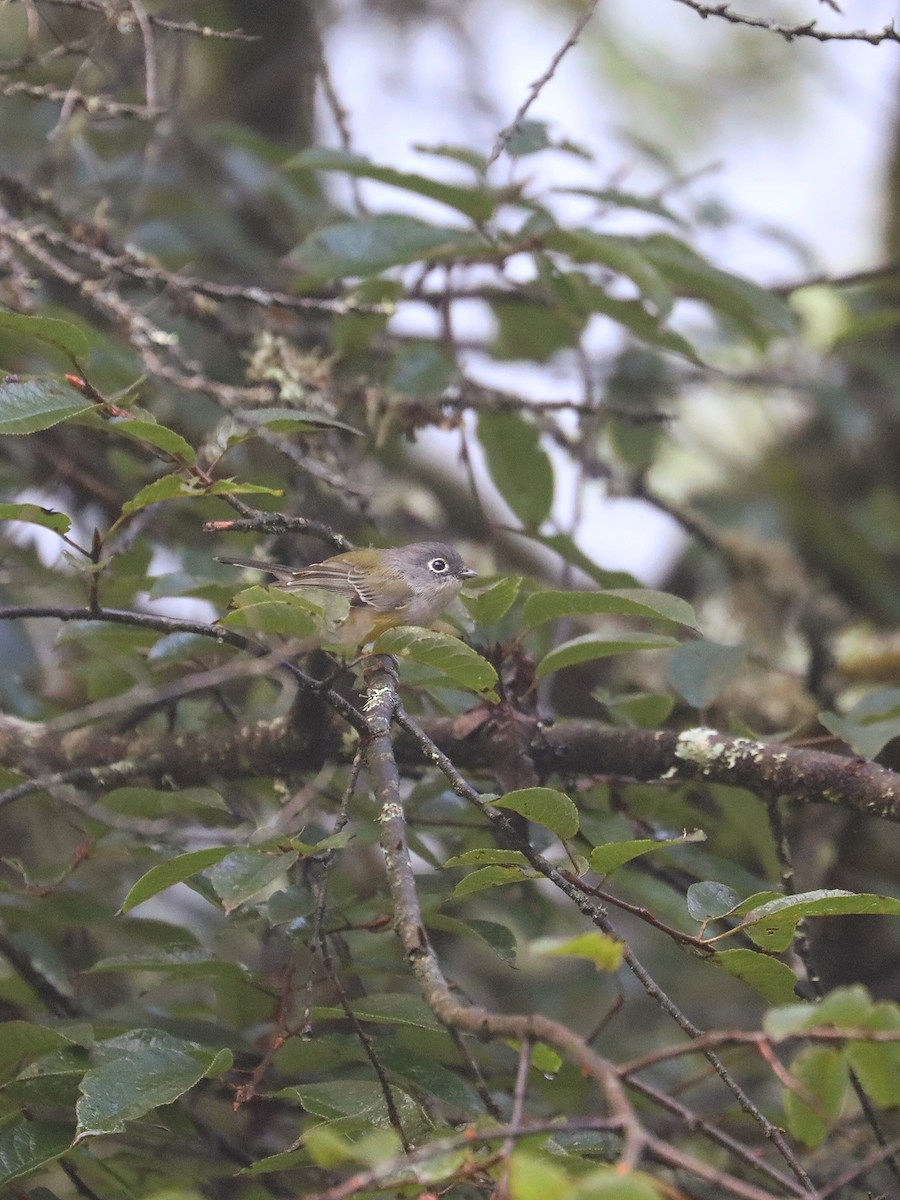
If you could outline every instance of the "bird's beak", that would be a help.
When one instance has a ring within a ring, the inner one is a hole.
[[[459,578],[466,579],[476,577],[479,573],[475,570],[468,567],[463,567],[459,572]]]

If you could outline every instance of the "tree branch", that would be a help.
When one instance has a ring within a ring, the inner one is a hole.
[[[394,922],[404,953],[425,1000],[439,1021],[447,1027],[488,1039],[513,1039],[519,1042],[540,1040],[553,1047],[575,1064],[601,1088],[615,1123],[625,1139],[619,1166],[626,1171],[638,1165],[647,1136],[625,1093],[615,1068],[569,1028],[540,1014],[512,1015],[493,1012],[478,1006],[463,1006],[453,995],[428,940],[423,921],[406,838],[406,823],[401,799],[400,776],[390,735],[391,722],[399,704],[396,669],[392,661],[374,657],[367,673],[370,694],[366,706],[369,730],[366,746],[366,759],[376,798],[380,806],[381,842],[385,857],[388,880],[395,911]]]
[[[801,802],[834,804],[893,821],[900,820],[900,775],[863,759],[733,737],[703,727],[681,732],[615,729],[591,721],[563,721],[546,728],[534,717],[519,712],[517,720],[539,777],[563,774],[610,775],[644,781],[706,780],[747,789],[763,797],[784,795]],[[207,733],[119,735],[95,726],[61,738],[57,731],[37,723],[7,717],[0,720],[0,765],[28,772],[39,762],[41,775],[83,767],[95,768],[125,761],[135,763],[136,776],[169,780],[174,786],[190,786],[215,773],[233,779],[280,769],[302,769],[314,766],[320,748],[297,739],[288,719]],[[193,632],[247,650],[253,646],[247,638],[219,626],[140,613],[45,606],[0,607],[0,619],[51,617],[62,620],[99,620],[159,630],[164,633]],[[426,735],[460,767],[491,774],[497,762],[496,737],[489,714],[473,733],[458,733],[455,718],[438,718],[425,723]],[[363,727],[361,714],[340,695],[327,689],[289,662],[283,665],[305,689],[321,692],[326,703],[358,730]],[[420,766],[420,752],[414,737],[408,735],[397,740],[397,761],[406,769]],[[264,655],[262,646],[251,652]]]
[[[704,19],[711,17],[718,18],[732,24],[761,29],[780,36],[789,42],[799,38],[810,38],[820,42],[839,41],[856,41],[876,45],[885,41],[900,42],[900,34],[892,22],[877,31],[856,30],[852,31],[834,31],[821,29],[816,20],[790,25],[780,24],[774,21],[737,12],[726,3],[711,5],[702,3],[698,0],[674,0],[692,10]]]

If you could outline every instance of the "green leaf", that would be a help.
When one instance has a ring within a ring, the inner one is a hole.
[[[432,144],[414,143],[413,147],[416,151],[459,162],[474,169],[478,173],[483,174],[487,168],[487,159],[485,155],[468,147],[448,144]]]
[[[72,1040],[56,1030],[40,1025],[20,1020],[10,1020],[0,1023],[0,1080],[6,1081],[13,1077],[26,1062],[50,1051],[72,1045]]]
[[[412,626],[398,626],[388,630],[377,638],[373,647],[374,653],[395,655],[441,672],[455,686],[491,697],[498,680],[493,666],[458,638]]]
[[[478,436],[485,453],[491,477],[502,497],[527,529],[536,529],[549,515],[553,501],[554,479],[552,463],[540,444],[540,436],[536,427],[517,413],[481,412],[478,421]]]
[[[900,689],[887,689],[863,698],[844,717],[828,712],[820,712],[817,717],[823,726],[846,742],[855,753],[866,759],[875,759],[889,742],[900,735]]]
[[[71,1147],[75,1133],[74,1127],[69,1124],[29,1120],[13,1122],[0,1129],[0,1186],[5,1186],[28,1175],[61,1157]]]
[[[765,1032],[774,1042],[793,1038],[797,1032],[807,1028],[815,1027],[818,1022],[819,1005],[811,1002],[795,1002],[785,1006],[770,1009],[764,1015],[762,1024]]]
[[[417,1092],[425,1091],[451,1105],[457,1110],[475,1117],[484,1110],[474,1088],[452,1070],[440,1063],[411,1055],[406,1047],[380,1037],[373,1049],[394,1077],[405,1083],[409,1083]]]
[[[313,1126],[304,1133],[304,1144],[314,1164],[319,1167],[331,1170],[344,1163],[356,1160],[355,1148],[352,1140],[325,1123]],[[292,1166],[291,1162],[280,1162],[287,1156],[283,1153],[276,1158],[279,1169]],[[258,1171],[260,1164],[253,1164],[248,1170]]]
[[[828,1025],[851,1028],[867,1028],[875,1007],[866,988],[858,984],[835,988],[827,994],[820,1003],[805,1002],[770,1010],[764,1015],[763,1028],[772,1039],[777,1041],[792,1038],[804,1030]]]
[[[354,1000],[351,1005],[354,1014],[360,1021],[365,1022],[405,1025],[430,1031],[443,1029],[427,1005],[417,996],[407,993],[386,993]],[[312,1013],[314,1021],[337,1018],[344,1020],[346,1015],[340,1006],[315,1006]]]
[[[601,591],[565,591],[543,590],[530,595],[524,604],[523,619],[529,629],[549,620],[575,616],[598,615],[617,615],[665,620],[697,630],[697,618],[690,604],[675,595],[651,589],[627,588]]]
[[[529,531],[513,530],[559,555],[564,561],[576,567],[601,587],[606,588],[628,588],[637,587],[637,580],[630,573],[608,571],[600,567],[582,552],[570,536],[558,534],[544,535],[534,530]]]
[[[587,187],[555,187],[551,189],[554,193],[583,196],[617,208],[634,209],[664,218],[682,226],[684,223],[672,210],[668,208],[652,195],[642,195],[613,188],[598,189]]]
[[[642,240],[642,251],[678,295],[691,297],[705,302],[714,312],[728,317],[757,345],[764,348],[773,336],[794,336],[797,324],[794,313],[783,299],[746,279],[714,267],[684,243],[666,234],[656,234]]]
[[[296,851],[275,854],[253,849],[241,849],[232,852],[212,866],[206,873],[216,893],[222,901],[225,912],[229,913],[247,901],[255,897],[286,873],[299,860]]]
[[[659,729],[671,713],[674,706],[674,698],[666,693],[633,693],[625,695],[615,695],[596,687],[591,694],[599,703],[603,705],[614,719],[629,726],[650,729]]]
[[[900,900],[877,894],[854,893],[837,889],[824,889],[778,898],[746,911],[746,900],[738,912],[742,919],[739,926],[761,949],[779,952],[787,949],[791,944],[797,923],[802,919],[815,916],[866,915],[876,914],[900,916]]]
[[[786,1005],[796,1001],[797,977],[787,964],[767,955],[743,948],[715,952],[707,961],[741,980],[760,994],[771,1004]]]
[[[863,724],[854,722],[828,712],[823,712],[818,715],[819,722],[828,730],[847,743],[857,755],[873,761],[889,742],[900,736],[900,718]]]
[[[567,1196],[567,1200],[660,1200],[665,1194],[650,1176],[640,1171],[635,1171],[625,1174],[613,1167],[601,1167],[586,1176],[582,1176]]]
[[[0,332],[7,331],[18,336],[27,336],[54,346],[72,358],[83,358],[90,353],[90,344],[87,337],[82,330],[70,322],[55,318],[32,316],[0,310]]]
[[[46,429],[90,410],[94,406],[80,392],[62,379],[52,376],[42,376],[27,378],[8,376],[0,380],[0,435],[25,435]]]
[[[683,336],[666,327],[663,322],[663,317],[648,310],[645,301],[624,299],[610,296],[599,286],[587,283],[578,292],[580,304],[593,313],[602,314],[619,324],[647,345],[681,355],[694,363],[702,366],[703,362],[696,348]]]
[[[431,342],[418,342],[399,350],[395,356],[389,383],[391,390],[423,400],[431,400],[439,397],[458,378],[458,369],[447,349],[439,344]]]
[[[577,808],[569,797],[556,789],[545,787],[531,787],[512,791],[498,798],[488,801],[493,805],[515,811],[530,820],[548,828],[563,841],[570,839],[578,832],[580,822]]]
[[[548,127],[546,122],[530,118],[518,122],[516,126],[504,147],[506,153],[513,158],[527,156],[551,147],[552,143],[548,133]]]
[[[351,1142],[325,1124],[311,1127],[304,1131],[302,1147],[265,1156],[242,1168],[237,1174],[251,1176],[305,1167],[312,1161],[315,1165],[331,1169],[344,1162],[355,1161],[355,1150]],[[196,1200],[192,1195],[188,1200]]]
[[[601,875],[607,875],[620,866],[636,858],[655,851],[673,846],[706,841],[706,834],[700,830],[694,830],[675,838],[661,839],[640,839],[608,843],[594,849],[590,856],[590,865],[592,870]]]
[[[739,895],[730,887],[717,881],[701,881],[690,886],[687,892],[686,901],[689,914],[695,921],[704,922],[718,919],[734,911],[741,903]]]
[[[572,1185],[568,1175],[561,1165],[549,1161],[547,1157],[520,1148],[515,1150],[509,1160],[507,1180],[507,1193],[510,1200],[566,1200],[570,1194]]]
[[[562,1067],[563,1060],[560,1054],[544,1042],[537,1041],[533,1043],[532,1054],[532,1060],[531,1064],[533,1069],[540,1072],[546,1076],[555,1076]],[[515,1046],[517,1043],[509,1043]]]
[[[102,798],[103,805],[112,811],[134,817],[155,819],[176,814],[193,815],[211,811],[221,820],[222,814],[229,812],[227,804],[219,793],[208,787],[169,789],[157,789],[125,786],[107,792]]]
[[[192,1043],[157,1030],[144,1028],[94,1045],[93,1056],[97,1065],[85,1074],[80,1086],[81,1095],[77,1107],[79,1139],[103,1134],[123,1132],[127,1121],[134,1120],[160,1106],[171,1103],[205,1077],[219,1074],[232,1064],[230,1051],[212,1052]]]
[[[631,280],[644,298],[653,308],[659,318],[665,317],[672,309],[674,302],[673,290],[665,276],[649,258],[641,241],[630,237],[599,233],[589,229],[559,229],[545,235],[544,242],[547,248],[565,253],[575,262],[599,264]]]
[[[829,992],[812,1011],[810,1025],[826,1024],[838,1027],[868,1027],[869,1018],[874,1008],[870,994],[864,986],[858,984],[835,988]]]
[[[473,188],[455,184],[447,184],[416,173],[399,171],[390,167],[379,166],[364,157],[345,151],[322,148],[313,148],[304,151],[288,160],[284,169],[308,169],[341,171],[352,176],[370,179],[441,202],[478,222],[486,222],[493,214],[494,198],[487,188]]]
[[[484,867],[469,874],[457,883],[451,894],[451,899],[456,899],[495,887],[521,882],[525,880],[537,877],[537,873],[533,871],[526,871],[522,868],[517,866],[503,866],[498,865]]]
[[[636,633],[615,638],[610,638],[595,634],[586,634],[563,643],[549,652],[538,664],[536,675],[540,678],[559,670],[593,660],[643,650],[668,649],[679,646],[678,640],[670,636],[651,633]]]
[[[64,514],[29,503],[0,503],[0,520],[14,520],[42,526],[50,529],[60,534],[66,534],[71,527],[71,519]]]
[[[150,869],[130,889],[120,909],[121,914],[128,912],[138,905],[174,885],[180,883],[219,862],[232,852],[232,848],[220,846],[181,854]]]
[[[220,625],[230,628],[247,628],[259,632],[278,634],[291,637],[305,638],[320,630],[323,643],[328,637],[321,623],[321,612],[310,599],[303,595],[297,595],[282,591],[276,592],[265,587],[256,585],[237,594],[231,602],[234,607],[219,620]],[[349,601],[343,597],[337,597],[345,606],[344,617],[349,613]]]
[[[102,426],[130,439],[162,449],[173,458],[189,465],[194,465],[196,461],[196,453],[192,446],[179,434],[163,425],[150,420],[127,417],[112,419],[102,423]]]
[[[517,944],[516,935],[509,927],[498,922],[468,918],[464,921],[451,917],[444,913],[431,913],[426,918],[426,924],[428,928],[450,933],[462,938],[476,938],[491,949],[505,962],[511,965],[515,965],[517,954]]]
[[[240,423],[252,426],[262,425],[276,432],[315,432],[333,428],[359,436],[365,436],[362,431],[347,423],[322,413],[296,409],[286,406],[270,406],[245,410],[240,413]]]
[[[517,865],[528,869],[529,863],[525,855],[520,851],[486,847],[470,850],[447,859],[443,864],[443,869],[449,869],[462,866],[479,865]]]
[[[514,529],[512,532],[546,547],[572,566],[576,567],[602,588],[637,588],[637,579],[626,571],[608,571],[599,566],[578,547],[568,534],[543,534],[534,529]]]
[[[199,634],[179,632],[160,637],[147,654],[147,661],[158,668],[187,663],[209,649],[209,638]],[[151,595],[153,599],[165,594],[166,583],[158,590],[159,579],[155,579]]]
[[[254,484],[234,479],[220,479],[215,481],[210,485],[191,485],[190,491],[186,494],[201,496],[235,495],[242,494],[259,494],[275,496],[283,496],[285,492],[281,489],[268,487],[264,485]]]
[[[858,700],[846,715],[860,721],[877,721],[900,715],[900,688],[894,688],[878,689],[865,695]]]
[[[306,1111],[327,1120],[348,1116],[352,1116],[379,1128],[390,1128],[390,1119],[382,1086],[377,1080],[361,1079],[328,1080],[324,1082],[304,1084],[283,1089],[275,1095],[298,1100]],[[421,1128],[425,1121],[423,1110],[413,1098],[395,1086],[391,1087],[398,1110],[405,1127],[411,1122]]]
[[[495,300],[490,304],[497,322],[497,336],[491,347],[492,356],[501,359],[545,362],[560,350],[569,348],[577,343],[587,319],[576,311],[546,304],[533,304],[510,300]]]
[[[201,947],[182,947],[173,949],[151,950],[144,953],[127,953],[100,959],[87,970],[87,974],[125,974],[132,975],[137,972],[154,972],[175,979],[194,979],[214,983],[233,981],[253,981],[252,973],[243,965],[214,955]]]
[[[849,1064],[856,1072],[865,1090],[876,1104],[884,1108],[900,1106],[900,1042],[890,1043],[878,1043],[859,1040],[850,1042],[847,1047],[847,1056]],[[862,1024],[864,1028],[900,1033],[900,1010],[896,1003],[883,1002],[872,1006],[872,1010]]]
[[[705,639],[684,643],[668,657],[667,673],[670,683],[689,704],[698,709],[706,708],[719,697],[738,671],[747,655],[748,647],[741,645],[724,645]]]
[[[820,1146],[839,1117],[849,1083],[848,1069],[843,1051],[825,1047],[810,1046],[800,1051],[792,1062],[791,1074],[805,1094],[814,1099],[815,1107],[811,1107],[794,1090],[786,1089],[784,1101],[788,1132],[811,1149]]]
[[[501,620],[507,613],[517,597],[523,581],[522,576],[507,576],[480,589],[468,591],[460,598],[473,620],[479,625],[491,625]]]
[[[451,258],[466,253],[482,253],[485,247],[481,240],[462,230],[433,225],[414,217],[401,214],[383,213],[342,222],[314,232],[289,254],[289,264],[311,276],[326,279],[376,274],[389,268],[421,260]]]
[[[153,504],[177,498],[203,498],[216,495],[253,494],[282,495],[281,491],[260,485],[244,483],[234,480],[218,480],[210,485],[204,485],[193,479],[184,478],[176,474],[163,476],[142,488],[134,497],[122,506],[122,516],[129,515]]]
[[[141,489],[133,498],[124,503],[121,510],[123,515],[129,515],[153,504],[183,496],[189,488],[185,480],[177,475],[167,475],[155,480]]]
[[[856,1073],[864,1089],[874,1103],[882,1108],[896,1107],[900,1102],[900,1042],[875,1043],[855,1038],[847,1043],[846,1052],[848,1064]],[[900,1009],[894,1002],[883,1002],[871,1007],[871,1012],[861,1024],[862,1028],[884,1031],[896,1034],[900,1032]]]
[[[529,946],[531,952],[542,956],[583,958],[592,962],[598,971],[615,972],[621,964],[624,951],[624,943],[598,930],[592,930],[572,938],[565,939],[551,938],[543,938],[533,941]]]

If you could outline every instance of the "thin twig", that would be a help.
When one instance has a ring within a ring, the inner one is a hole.
[[[499,132],[486,165],[490,167],[500,156],[513,136],[520,127],[528,111],[545,85],[549,82],[566,53],[576,45],[583,31],[593,16],[600,0],[592,0],[587,9],[576,21],[569,36],[553,57],[544,73],[530,86],[528,94],[516,113],[511,123]]]
[[[319,538],[333,546],[335,550],[342,553],[354,549],[354,543],[325,523],[314,519],[297,516],[288,516],[279,513],[257,512],[252,516],[239,520],[206,522],[202,527],[203,531],[216,533],[229,532],[243,533],[248,532],[275,535],[291,533],[300,533]]]
[[[231,662],[158,686],[138,685],[128,692],[98,701],[49,721],[46,728],[62,732],[110,716],[120,716],[130,710],[164,705],[201,691],[218,688],[233,681],[252,678],[269,673],[274,668],[282,665],[297,654],[296,645],[288,644],[250,661]]]
[[[790,42],[798,38],[810,38],[820,42],[839,41],[854,41],[877,45],[885,41],[900,43],[900,34],[892,22],[878,31],[857,30],[853,31],[835,31],[820,29],[816,20],[790,25],[784,25],[764,18],[756,17],[734,11],[727,3],[708,5],[696,0],[676,0],[676,2],[686,6],[703,18],[719,18],[729,23],[763,30],[777,35]]]
[[[504,837],[527,857],[531,865],[574,901],[580,911],[605,933],[620,940],[604,908],[589,901],[567,877],[534,850],[499,810],[481,802],[477,792],[469,786],[451,761],[398,703],[394,715],[398,724],[416,740],[426,757],[444,773],[457,793],[476,805],[492,823],[503,829]],[[765,1116],[716,1055],[708,1048],[704,1053],[712,1067],[735,1097],[741,1108],[757,1122],[767,1139],[771,1141],[807,1192],[815,1192],[814,1184],[779,1128]],[[626,943],[623,952],[624,961],[646,991],[689,1037],[695,1039],[703,1036],[704,1031],[691,1022],[653,978]]]
[[[108,118],[128,118],[142,120],[151,120],[163,115],[165,110],[160,108],[150,109],[146,105],[121,102],[100,94],[82,92],[49,84],[33,84],[26,81],[16,81],[0,74],[0,94],[7,97],[24,96],[35,100],[57,102],[81,109],[89,116]]]

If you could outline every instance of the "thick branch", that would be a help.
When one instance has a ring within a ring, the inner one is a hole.
[[[366,759],[377,801],[380,805],[381,840],[386,862],[388,880],[395,911],[395,928],[412,971],[431,1010],[446,1027],[483,1038],[546,1042],[579,1066],[603,1091],[612,1116],[625,1138],[621,1166],[627,1170],[636,1166],[647,1137],[631,1106],[615,1068],[569,1028],[541,1014],[510,1015],[460,1003],[452,993],[426,935],[406,838],[406,822],[401,800],[400,777],[391,739],[391,720],[399,705],[395,672],[384,659],[374,659],[369,675],[370,691],[366,708],[369,724]]]
[[[588,721],[566,721],[547,727],[520,713],[537,776],[547,778],[556,775],[616,776],[643,781],[705,780],[744,788],[764,797],[783,796],[809,803],[830,803],[894,821],[900,820],[900,775],[863,759],[730,737],[712,729],[691,729],[679,734],[669,731],[623,730]],[[0,767],[43,775],[86,767],[133,764],[133,777],[188,787],[215,777],[238,778],[304,769],[318,769],[322,747],[298,737],[290,719],[180,734],[155,732],[119,735],[96,725],[60,736],[57,729],[15,718],[0,717]],[[461,768],[493,776],[499,753],[489,718],[472,734],[457,733],[455,719],[443,718],[423,723],[428,736]],[[400,735],[395,749],[401,771],[421,769],[420,751],[412,737]],[[195,624],[142,615],[141,623],[179,628]],[[345,719],[355,716],[347,703],[330,692],[326,702],[334,702]],[[238,640],[230,631],[222,631],[227,641]],[[90,615],[83,610],[71,610],[84,619]],[[35,615],[41,610],[31,609],[22,615]]]
[[[555,774],[623,777],[643,781],[705,780],[748,789],[765,798],[784,796],[806,802],[828,802],[894,821],[900,819],[900,775],[864,759],[731,737],[706,727],[681,732],[613,729],[591,721],[564,721],[548,726],[526,713],[516,713],[517,745],[529,753],[537,776],[545,778]],[[40,775],[133,762],[133,777],[167,781],[174,786],[189,786],[216,776],[236,778],[319,766],[321,746],[298,737],[290,719],[187,734],[152,733],[121,736],[96,725],[61,737],[57,728],[0,715],[0,767]],[[267,653],[240,634],[223,627],[142,613],[47,606],[0,607],[0,620],[42,617],[63,620],[95,620],[155,629],[163,633],[188,632],[199,634],[260,656]],[[493,774],[498,760],[498,742],[509,735],[494,728],[492,710],[488,709],[472,731],[470,720],[460,725],[454,717],[426,722],[428,737],[461,768]],[[303,688],[320,692],[323,701],[358,730],[364,727],[359,713],[338,694],[318,684],[290,663],[284,665]],[[396,753],[401,768],[419,769],[421,750],[410,734],[398,738]]]
[[[530,749],[540,775],[610,775],[644,781],[704,780],[747,789],[763,797],[783,795],[804,802],[828,802],[895,821],[900,819],[900,775],[867,760],[729,736],[713,729],[697,728],[681,732],[614,729],[589,721],[563,721],[546,728],[535,727]],[[452,718],[427,722],[427,734],[463,768],[488,771],[495,755],[488,721],[471,737],[456,737]],[[413,749],[404,742],[397,747],[404,762]]]

